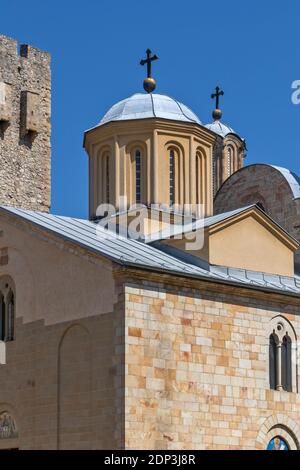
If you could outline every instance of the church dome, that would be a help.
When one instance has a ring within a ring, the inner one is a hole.
[[[237,135],[235,131],[230,127],[229,126],[224,124],[218,120],[213,121],[215,122],[205,125],[206,128],[221,136],[222,137],[224,137],[229,134],[233,134]]]
[[[114,121],[119,121],[139,119],[157,118],[201,124],[201,122],[194,112],[185,105],[170,97],[165,95],[155,94],[149,94],[137,93],[113,105],[100,121],[99,126]]]

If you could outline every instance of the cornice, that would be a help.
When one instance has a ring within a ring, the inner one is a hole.
[[[93,144],[97,140],[106,140],[110,138],[114,138],[116,136],[124,136],[132,134],[136,135],[140,134],[151,133],[154,131],[165,131],[174,134],[179,133],[191,135],[205,140],[212,145],[216,139],[216,135],[207,129],[206,127],[196,123],[191,123],[155,118],[147,118],[147,119],[120,121],[109,122],[109,123],[93,128],[85,133],[84,147],[87,148],[89,145],[88,141]]]
[[[231,302],[239,304],[235,300],[238,296],[248,303],[255,303],[259,300],[268,303],[268,308],[272,308],[271,303],[283,305],[287,308],[291,305],[296,307],[300,306],[300,296],[296,294],[292,294],[276,292],[270,289],[251,285],[245,286],[236,285],[231,281],[222,279],[218,280],[214,279],[196,279],[187,275],[178,276],[174,273],[164,273],[152,271],[151,272],[146,269],[115,265],[113,271],[114,278],[121,279],[125,282],[129,282],[133,280],[144,281],[151,287],[151,282],[154,283],[168,285],[179,289],[186,288],[199,291],[204,295],[203,293],[208,293],[235,297]]]

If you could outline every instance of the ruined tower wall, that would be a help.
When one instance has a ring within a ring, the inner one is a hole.
[[[43,211],[49,211],[51,193],[50,183],[51,147],[50,141],[51,129],[51,82],[50,59],[49,54],[27,45],[21,45],[19,49],[16,41],[5,36],[0,36],[0,204],[20,207],[28,209]]]

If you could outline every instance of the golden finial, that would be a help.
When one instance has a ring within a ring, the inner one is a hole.
[[[219,97],[224,95],[224,91],[222,91],[217,85],[215,92],[211,96],[212,99],[216,98],[216,108],[213,112],[212,115],[214,120],[220,120],[222,116],[222,112],[220,108],[219,110]]]
[[[151,56],[151,49],[146,49],[147,59],[143,59],[140,61],[140,65],[145,66],[143,65],[147,64],[147,77],[144,81],[143,84],[144,88],[147,93],[151,93],[155,90],[156,86],[156,81],[152,78],[151,73],[151,66],[153,61],[158,60],[158,56],[156,55]]]

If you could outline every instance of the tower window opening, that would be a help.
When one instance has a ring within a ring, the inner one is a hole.
[[[270,388],[274,390],[283,390],[287,392],[291,392],[296,389],[297,375],[297,368],[293,356],[296,352],[296,338],[293,330],[285,319],[279,319],[281,320],[273,324],[273,330],[269,337],[269,380]]]
[[[199,154],[197,152],[196,159],[196,203],[199,204],[201,203],[201,190],[200,186],[201,170],[201,158]]]
[[[174,150],[171,150],[169,156],[169,191],[170,201],[170,205],[174,205],[175,203],[175,157]]]
[[[110,195],[109,188],[110,184],[109,177],[109,155],[107,155],[106,158],[106,203],[109,203]]]
[[[140,204],[141,202],[141,154],[139,150],[137,150],[135,154],[135,162],[136,182],[136,204]]]
[[[7,342],[13,341],[15,338],[15,295],[13,289],[9,285],[6,280],[0,282],[0,341]]]
[[[14,317],[15,319],[14,310],[14,295],[12,291],[11,290],[8,297],[7,308],[7,341],[13,341],[14,339]]]
[[[6,308],[4,296],[1,293],[0,304],[0,341],[5,341],[6,333]]]

